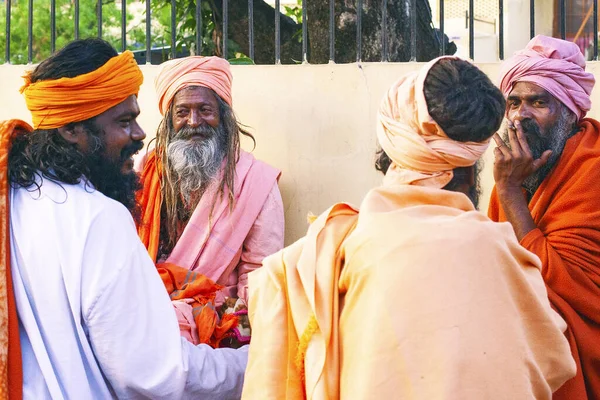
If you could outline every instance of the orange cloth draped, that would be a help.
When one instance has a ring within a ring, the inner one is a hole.
[[[22,398],[22,384],[23,376],[17,312],[12,283],[10,264],[10,236],[9,189],[10,185],[8,181],[8,156],[13,138],[17,135],[32,131],[31,127],[25,122],[18,120],[4,121],[0,126],[0,171],[4,174],[0,178],[0,400],[8,399],[13,400]]]
[[[146,160],[141,176],[143,187],[138,194],[138,202],[143,210],[142,215],[142,219],[138,227],[138,234],[142,242],[147,249],[149,254],[153,261],[156,261],[158,251],[160,235],[160,215],[162,198],[160,177],[159,173],[160,169],[160,162],[154,150],[148,154],[147,162]]]
[[[238,317],[232,314],[225,314],[219,323],[217,313],[214,308],[214,304],[216,293],[222,287],[203,275],[192,272],[187,269],[168,263],[157,264],[158,272],[172,300],[193,299],[190,304],[193,309],[193,313],[197,328],[199,343],[209,344],[213,347],[218,347],[221,340],[227,337],[226,333],[236,327],[238,323]]]
[[[568,140],[560,160],[551,173],[540,186],[529,203],[529,208],[534,221],[538,227],[527,234],[521,241],[522,245],[539,256],[543,264],[542,273],[548,289],[549,298],[554,308],[563,316],[569,327],[567,334],[573,355],[578,365],[578,375],[569,381],[555,394],[554,399],[600,399],[600,186],[600,123],[590,118],[581,121],[581,131]],[[507,221],[494,188],[490,202],[489,217],[496,221]]]
[[[125,52],[108,60],[103,66],[89,73],[72,78],[62,78],[54,80],[47,80],[31,83],[28,75],[24,76],[26,82],[21,89],[32,116],[33,125],[35,129],[50,129],[62,127],[70,123],[83,121],[98,115],[122,102],[132,95],[136,96],[143,81],[143,76],[131,51]]]
[[[467,197],[460,193],[406,184],[386,184],[368,192],[360,208],[360,214],[348,204],[336,204],[311,223],[306,236],[287,248],[265,259],[262,267],[250,274],[249,318],[253,331],[242,399],[259,399],[454,399],[458,400],[503,399],[550,399],[553,392],[575,374],[575,364],[563,333],[567,325],[551,308],[540,272],[541,264],[538,258],[520,246],[509,223],[497,224],[475,210]]]

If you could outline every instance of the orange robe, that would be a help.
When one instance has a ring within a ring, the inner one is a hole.
[[[23,378],[21,354],[16,306],[13,290],[10,264],[10,242],[9,238],[10,218],[8,199],[9,194],[8,169],[8,156],[13,138],[17,135],[25,132],[29,132],[33,129],[25,122],[18,120],[9,120],[0,124],[0,170],[3,174],[0,178],[0,399],[16,400],[22,398],[22,382]]]
[[[336,204],[311,223],[306,237],[264,260],[264,266],[250,274],[249,315],[253,331],[242,399],[413,399],[417,400],[550,399],[553,392],[575,374],[575,364],[563,332],[567,325],[550,306],[541,273],[539,259],[519,245],[509,223],[497,224],[478,212],[463,194],[427,187],[385,184],[368,193],[359,212],[346,204]]]
[[[581,123],[581,130],[568,140],[560,160],[551,173],[542,183],[529,203],[529,209],[537,228],[528,233],[520,242],[523,246],[539,256],[543,265],[542,272],[551,303],[567,322],[569,328],[566,334],[578,367],[577,375],[569,381],[554,395],[554,399],[577,400],[600,399],[600,122],[585,118]],[[494,188],[490,202],[489,217],[496,221],[507,221]]]

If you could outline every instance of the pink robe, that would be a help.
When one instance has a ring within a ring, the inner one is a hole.
[[[166,261],[189,269],[204,275],[225,287],[221,293],[228,297],[239,297],[247,301],[248,273],[260,267],[264,258],[283,248],[284,234],[284,214],[282,201],[277,182],[280,175],[280,171],[255,158],[249,153],[241,151],[237,166],[234,186],[235,202],[233,210],[229,211],[227,198],[215,205],[212,218],[212,230],[209,226],[209,215],[214,192],[216,185],[209,187],[196,208],[176,245]],[[217,303],[222,303],[223,297],[219,296]]]

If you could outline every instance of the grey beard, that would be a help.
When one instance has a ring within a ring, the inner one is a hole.
[[[219,135],[216,131],[207,138],[194,137],[190,138],[177,138],[178,134],[167,146],[167,155],[171,170],[175,173],[176,181],[176,186],[178,187],[186,208],[193,210],[202,196],[205,190],[217,175],[220,169],[222,161],[225,155],[225,150],[219,139]]]
[[[533,196],[541,184],[559,160],[568,139],[573,135],[575,122],[574,116],[567,107],[562,107],[559,117],[555,125],[549,128],[547,132],[542,133],[537,125],[532,120],[526,120],[522,121],[523,128],[534,160],[539,159],[545,151],[551,150],[552,152],[546,164],[525,179],[522,185],[530,196]],[[504,137],[505,143],[509,143],[508,136],[508,132],[504,132]]]

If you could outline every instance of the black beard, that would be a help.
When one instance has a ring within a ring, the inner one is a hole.
[[[100,135],[94,129],[89,132],[91,140],[96,141],[96,146],[90,153],[86,155],[86,162],[89,173],[87,177],[94,188],[106,196],[123,204],[130,212],[137,225],[140,221],[141,217],[141,210],[136,198],[136,194],[142,187],[141,183],[137,174],[133,170],[126,172],[122,171],[123,165],[126,160],[143,148],[143,142],[134,142],[127,146],[122,150],[119,163],[115,163],[108,160],[105,155],[105,145]]]

